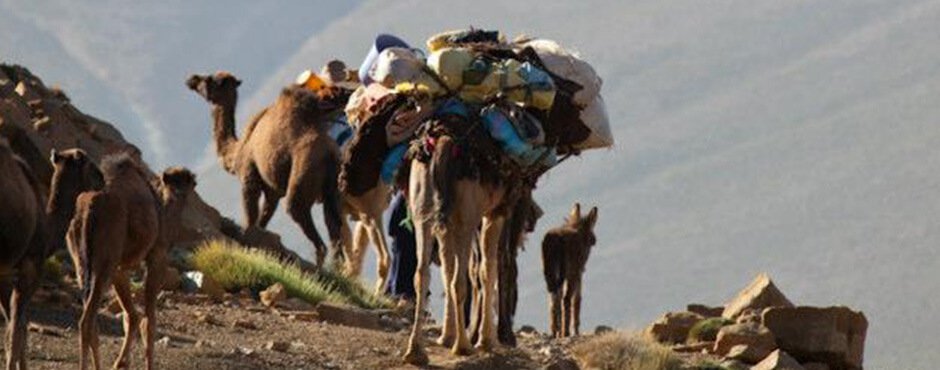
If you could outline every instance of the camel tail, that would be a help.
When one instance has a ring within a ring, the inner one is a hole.
[[[342,233],[342,214],[341,195],[338,187],[339,167],[339,157],[333,154],[327,161],[325,168],[325,182],[323,186],[323,209],[324,221],[327,227],[327,231],[334,247],[336,249],[335,253],[341,253],[342,249],[340,245]]]
[[[431,181],[436,193],[434,201],[435,208],[433,221],[438,229],[445,225],[453,204],[454,190],[456,180],[455,167],[452,162],[454,162],[455,144],[452,138],[447,136],[440,136],[437,140],[430,164],[430,173]]]
[[[78,205],[72,227],[75,229],[69,231],[76,234],[73,240],[77,243],[75,253],[77,259],[76,266],[79,280],[78,282],[83,294],[83,298],[87,299],[91,293],[92,263],[93,259],[94,231],[99,221],[99,214],[95,211],[96,205],[102,201],[99,193],[93,193],[87,198],[82,196],[78,200]]]

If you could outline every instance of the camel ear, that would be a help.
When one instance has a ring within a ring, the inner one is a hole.
[[[575,222],[580,219],[580,203],[575,203],[569,215],[569,220],[573,222]]]
[[[241,80],[236,78],[235,80],[234,78],[235,86],[238,87],[240,86],[242,82]]]
[[[598,215],[598,208],[596,207],[592,207],[587,217],[588,227],[593,228],[596,223]]]

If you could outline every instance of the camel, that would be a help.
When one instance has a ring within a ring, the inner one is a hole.
[[[241,81],[228,72],[218,72],[211,75],[192,75],[186,82],[187,86],[205,99],[211,106],[215,146],[223,168],[228,172],[239,177],[242,184],[242,197],[246,228],[253,226],[265,228],[276,210],[280,199],[286,197],[288,214],[301,228],[307,238],[313,243],[318,266],[322,267],[326,254],[326,247],[314,224],[310,211],[314,203],[322,202],[325,222],[337,257],[342,253],[345,223],[342,217],[342,207],[336,181],[339,168],[340,152],[338,146],[327,134],[327,114],[344,105],[347,97],[330,88],[314,92],[301,87],[284,88],[273,104],[255,115],[248,124],[241,139],[237,138],[235,132],[235,111],[238,98],[237,89]],[[263,193],[265,201],[259,213],[259,201]]]
[[[6,140],[0,137],[0,173],[4,174],[0,179],[0,310],[7,322],[5,337],[6,369],[27,369],[26,349],[27,339],[27,308],[41,277],[41,267],[46,257],[63,245],[65,227],[72,216],[75,198],[79,192],[101,186],[101,178],[87,167],[87,157],[80,150],[68,150],[63,156],[78,162],[77,171],[62,173],[53,177],[48,204],[42,191],[44,187],[33,175],[28,166],[14,154]]]
[[[442,333],[436,342],[447,347],[456,355],[467,355],[473,351],[465,327],[464,301],[468,298],[468,267],[473,241],[479,231],[482,312],[479,332],[475,347],[487,352],[499,344],[496,333],[494,312],[498,299],[496,295],[497,277],[497,249],[509,206],[513,204],[518,188],[504,178],[499,169],[500,152],[491,138],[469,119],[455,115],[445,115],[429,125],[415,142],[417,147],[433,147],[429,153],[418,153],[411,163],[409,178],[409,205],[412,212],[418,250],[418,268],[415,275],[416,302],[414,323],[404,361],[421,367],[429,361],[423,345],[423,313],[426,307],[429,282],[429,265],[433,239],[437,242],[446,296]]]
[[[148,183],[148,173],[127,153],[104,157],[100,166],[106,183],[102,189],[80,193],[76,201],[76,212],[67,234],[68,247],[74,264],[78,282],[83,291],[83,311],[79,322],[80,338],[80,369],[87,369],[89,353],[95,369],[101,367],[96,316],[105,290],[109,285],[113,287],[124,314],[123,325],[125,333],[120,353],[113,368],[130,368],[129,356],[139,327],[144,341],[146,369],[153,368],[153,350],[156,325],[156,301],[163,282],[163,273],[166,268],[170,231],[165,220],[178,219],[188,194],[195,188],[195,177],[185,169],[170,169],[162,174],[159,193]],[[142,322],[134,306],[131,290],[129,275],[142,261],[146,262],[147,271],[144,287],[144,318]]]
[[[581,293],[582,295],[581,280],[591,248],[597,242],[593,230],[598,214],[598,209],[594,206],[586,216],[581,216],[580,204],[576,203],[571,211],[565,225],[548,231],[543,240],[542,253],[545,280],[550,294],[550,325],[553,337],[559,338],[579,335]]]

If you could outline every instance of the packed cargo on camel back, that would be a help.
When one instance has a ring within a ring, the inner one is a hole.
[[[454,186],[461,179],[500,190],[497,205],[483,214],[482,218],[499,218],[499,300],[487,299],[488,287],[498,284],[488,274],[486,245],[471,256],[450,256],[471,264],[470,282],[479,292],[473,292],[473,337],[485,350],[491,321],[486,316],[499,305],[499,341],[513,345],[512,318],[515,308],[515,254],[525,232],[532,230],[541,212],[530,196],[540,176],[569,156],[581,154],[582,150],[611,147],[613,139],[601,90],[602,81],[590,65],[552,40],[520,37],[510,42],[497,31],[473,29],[441,33],[428,39],[426,53],[391,35],[378,35],[358,71],[347,71],[344,82],[355,88],[343,113],[336,121],[349,123],[352,137],[345,141],[339,188],[348,197],[361,197],[377,189],[396,188],[408,193],[411,162],[422,163],[430,169],[433,215],[424,215],[436,230],[447,228],[457,195]],[[454,346],[454,353],[463,353],[462,335],[447,328],[455,324],[462,331],[464,322],[454,323],[452,307],[462,307],[464,293],[446,285],[445,331],[440,342]],[[428,266],[421,256],[432,243],[418,240],[419,265],[415,287],[418,292],[417,319],[423,309],[420,277]],[[415,363],[424,362],[420,341],[413,333],[406,360]],[[313,73],[303,73],[297,83],[315,90],[327,86]],[[336,138],[351,136],[338,128]],[[433,235],[441,245],[441,234]],[[416,333],[422,320],[416,320]],[[439,145],[448,146],[444,154]]]

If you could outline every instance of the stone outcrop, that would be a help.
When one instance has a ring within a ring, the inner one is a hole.
[[[784,351],[776,350],[759,363],[751,368],[751,370],[805,370],[797,360]]]
[[[773,334],[767,328],[757,324],[734,324],[721,328],[717,335],[713,353],[735,359],[743,362],[752,364],[760,361],[777,348],[776,342]],[[737,347],[737,351],[732,356],[731,352]]]
[[[780,348],[803,362],[814,362],[825,363],[833,370],[862,369],[864,346],[868,324],[865,315],[845,307],[801,307],[787,308],[779,307],[766,309],[762,315],[762,323],[773,333]]]
[[[792,307],[793,305],[774,284],[768,275],[762,273],[757,276],[748,286],[738,293],[736,297],[726,304],[722,316],[729,319],[736,319],[748,309],[762,309],[768,307]]]
[[[645,334],[660,342],[671,343],[684,343],[692,326],[704,318],[698,314],[690,312],[671,312],[666,314],[652,324],[645,330]]]

